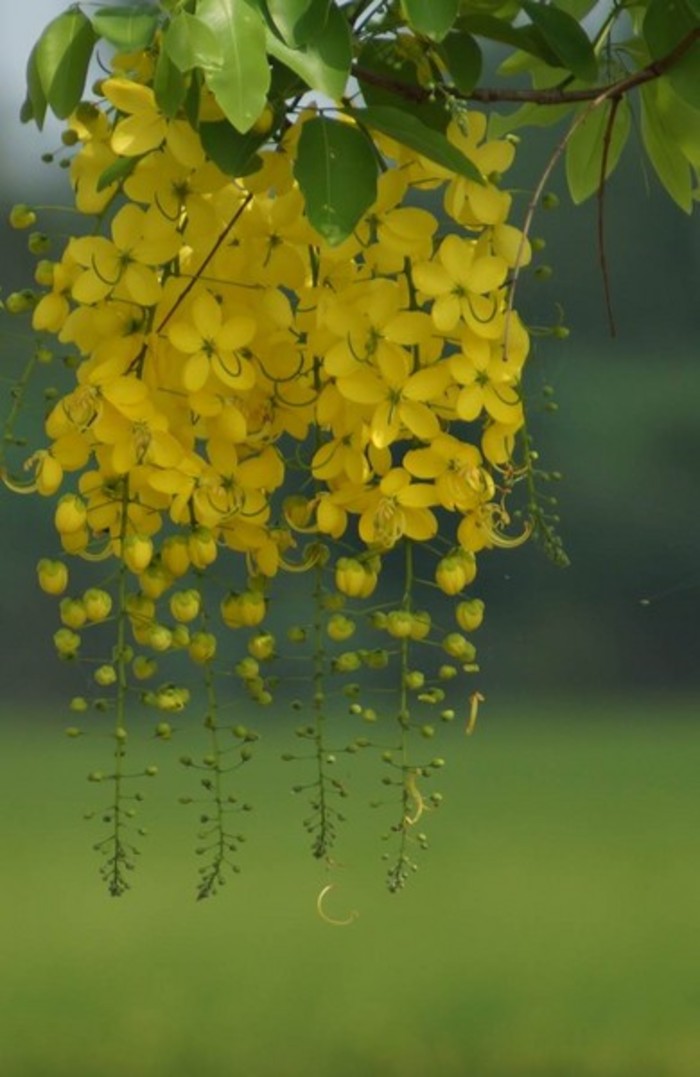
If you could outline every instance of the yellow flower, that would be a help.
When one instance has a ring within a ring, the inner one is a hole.
[[[173,225],[154,209],[146,213],[132,204],[127,204],[114,217],[111,227],[112,241],[100,236],[72,239],[67,252],[84,270],[73,283],[72,292],[74,300],[84,304],[98,303],[111,294],[116,298],[129,300],[144,306],[152,306],[159,301],[161,290],[155,267],[162,266],[175,259],[181,245],[181,240]]]
[[[430,507],[437,503],[435,488],[431,484],[412,483],[410,474],[404,468],[394,468],[385,475],[377,486],[360,498],[358,507],[360,511],[359,530],[360,537],[368,545],[387,549],[393,547],[403,536],[420,541],[426,541],[437,533],[437,520]]]
[[[177,350],[188,356],[182,371],[182,383],[187,392],[196,392],[204,387],[212,373],[222,386],[241,391],[251,390],[255,383],[255,369],[251,361],[237,352],[253,340],[256,329],[255,321],[248,315],[236,315],[224,322],[222,308],[209,292],[201,292],[191,305],[191,321],[177,321],[168,328],[169,340]]]
[[[156,149],[165,141],[172,155],[184,164],[196,167],[204,162],[204,152],[196,133],[186,120],[169,120],[157,107],[154,90],[125,78],[116,77],[105,80],[102,85],[105,97],[121,112],[126,114],[126,118],[118,122],[112,135],[111,144],[114,153],[120,156],[140,156]]]
[[[440,431],[439,419],[428,403],[438,401],[451,380],[449,368],[442,362],[414,372],[414,360],[405,349],[397,347],[390,352],[384,352],[376,359],[376,373],[368,366],[362,367],[355,373],[336,381],[338,391],[349,401],[374,406],[369,422],[372,443],[378,448],[385,448],[408,432],[421,440],[428,441],[437,436]]]
[[[458,325],[461,319],[471,323],[475,315],[480,320],[492,304],[478,303],[478,297],[483,297],[503,286],[509,266],[503,257],[483,253],[478,241],[463,239],[455,235],[447,235],[438,250],[438,261],[417,263],[413,268],[412,273],[415,286],[427,296],[434,298],[431,312],[434,323],[440,332],[451,333]]]

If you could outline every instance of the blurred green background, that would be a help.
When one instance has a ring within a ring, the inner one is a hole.
[[[443,810],[425,822],[431,845],[405,892],[393,897],[384,892],[381,835],[392,817],[367,805],[380,788],[380,764],[356,758],[337,870],[327,873],[306,855],[302,802],[288,791],[299,774],[279,762],[293,718],[285,708],[255,721],[265,734],[242,791],[257,807],[246,820],[242,873],[214,902],[194,903],[196,810],[175,804],[189,783],[175,763],[182,746],[154,744],[147,728],[137,740],[136,760],[161,764],[162,775],[149,788],[142,819],[149,829],[133,892],[118,902],[104,896],[89,849],[100,828],[80,817],[100,800],[83,776],[108,759],[109,741],[96,736],[69,743],[60,738],[81,676],[53,656],[54,605],[34,587],[34,563],[56,550],[47,503],[1,493],[3,598],[0,609],[3,662],[0,843],[5,855],[0,902],[0,1073],[5,1077],[186,1077],[334,1075],[521,1077],[694,1077],[700,1070],[699,814],[698,533],[700,242],[698,224],[667,203],[631,145],[606,194],[607,242],[618,338],[608,336],[595,240],[595,207],[562,205],[536,219],[555,278],[543,284],[526,275],[518,302],[532,325],[552,324],[562,303],[570,341],[538,340],[530,365],[531,420],[544,467],[560,470],[560,524],[572,567],[555,570],[534,546],[482,556],[478,592],[487,601],[487,619],[479,634],[480,688],[487,698],[475,737],[465,740],[461,728],[441,733]],[[22,173],[17,152],[0,158],[2,215],[16,200],[62,201],[61,175],[37,160],[58,139],[23,131],[16,144],[31,147]],[[3,292],[26,285],[33,273],[24,235],[4,230],[0,255]],[[2,399],[31,341],[15,320],[2,318]],[[544,163],[548,136],[524,132],[514,185],[528,188]],[[316,917],[315,896],[333,880],[327,911],[340,917],[357,908],[361,917],[342,930]],[[34,11],[34,35],[62,3]],[[559,411],[549,415],[541,389],[554,384]],[[3,110],[20,98],[20,86],[7,84]],[[5,145],[14,146],[15,128],[4,118]]]

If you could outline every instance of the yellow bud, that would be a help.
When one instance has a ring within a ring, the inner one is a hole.
[[[54,517],[54,523],[57,530],[61,535],[69,535],[79,532],[85,527],[87,519],[87,507],[81,498],[74,494],[65,494],[59,500]]]
[[[387,615],[386,628],[390,635],[395,638],[410,638],[413,627],[413,616],[408,610],[394,610]]]
[[[276,644],[275,637],[270,633],[260,633],[250,639],[248,643],[248,652],[255,660],[264,661],[274,657]]]
[[[39,586],[46,594],[59,595],[65,591],[68,584],[68,571],[67,567],[63,562],[46,559],[41,559],[37,566],[37,574]]]
[[[126,537],[122,547],[122,559],[129,569],[136,574],[141,574],[149,565],[152,559],[154,551],[153,542],[149,536],[138,534],[133,534]]]
[[[60,657],[71,658],[77,654],[81,643],[81,639],[79,635],[68,628],[64,627],[55,632],[53,638],[56,649]]]
[[[87,616],[90,621],[99,622],[105,620],[110,614],[112,607],[112,599],[109,593],[101,589],[95,588],[89,588],[83,595],[82,600]]]
[[[175,625],[172,631],[172,647],[182,649],[189,647],[191,637],[190,636],[190,631],[187,625],[179,623]]]
[[[61,465],[50,453],[46,452],[41,457],[38,465],[36,474],[37,486],[37,492],[43,496],[52,496],[60,487],[63,477],[63,469]]]
[[[212,633],[204,632],[197,632],[192,635],[188,649],[188,654],[193,661],[199,664],[203,664],[212,660],[216,654],[217,642],[216,638]]]
[[[254,122],[251,128],[252,133],[263,136],[267,134],[272,128],[275,118],[275,114],[273,110],[269,105],[265,105],[262,112]]]
[[[115,684],[117,680],[117,672],[113,665],[105,664],[98,667],[94,674],[94,678],[97,684],[104,687]]]
[[[154,659],[141,655],[137,655],[132,662],[132,671],[135,677],[139,680],[146,680],[153,676],[157,670],[157,664]]]
[[[215,539],[212,533],[208,528],[198,527],[190,534],[188,542],[188,551],[192,565],[199,569],[203,569],[215,561],[218,553]]]
[[[139,577],[139,584],[142,592],[150,597],[157,599],[171,586],[174,578],[164,565],[159,562],[151,562]]]
[[[87,621],[87,613],[82,600],[71,598],[63,598],[59,604],[60,618],[62,624],[69,628],[74,630],[82,628]]]
[[[455,612],[456,619],[460,627],[465,631],[474,631],[479,628],[483,621],[485,606],[484,602],[477,598],[473,598],[459,603]]]
[[[412,626],[410,636],[411,639],[417,641],[424,639],[429,635],[432,625],[431,617],[428,611],[416,611],[412,616]]]
[[[192,589],[176,592],[171,596],[169,606],[171,614],[175,620],[184,623],[188,623],[195,619],[199,614],[201,609],[201,596],[198,590]]]
[[[260,668],[258,662],[252,657],[245,657],[235,665],[235,673],[245,681],[250,681],[258,677]]]
[[[472,662],[476,656],[476,649],[472,643],[459,633],[450,633],[444,639],[442,643],[443,648],[448,655],[462,662]]]
[[[344,641],[350,638],[354,633],[356,629],[356,623],[351,619],[340,613],[335,613],[329,619],[327,623],[326,630],[329,637],[335,641]]]
[[[35,268],[34,279],[36,283],[45,288],[51,288],[54,280],[55,264],[51,260],[42,259],[37,264]]]
[[[160,624],[154,623],[150,625],[145,633],[145,640],[154,650],[161,653],[169,650],[172,645],[172,633],[170,629]]]
[[[161,561],[174,578],[178,578],[186,574],[190,567],[191,563],[188,540],[184,535],[169,536],[161,545]]]
[[[9,222],[12,227],[19,230],[28,228],[32,226],[36,223],[37,217],[35,211],[29,206],[25,204],[17,204],[12,207],[9,217]]]

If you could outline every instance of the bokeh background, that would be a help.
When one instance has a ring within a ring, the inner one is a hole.
[[[316,918],[314,898],[330,877],[307,856],[301,806],[288,791],[295,777],[279,761],[293,717],[284,708],[265,718],[265,734],[247,794],[254,800],[242,873],[214,902],[193,903],[195,819],[175,802],[186,786],[173,748],[149,794],[144,820],[150,830],[133,892],[117,902],[104,895],[90,859],[94,831],[80,817],[95,801],[84,775],[107,758],[109,743],[97,736],[71,743],[62,739],[76,674],[53,655],[54,606],[34,585],[34,564],[56,548],[46,503],[0,492],[2,529],[0,826],[4,878],[0,896],[0,1071],[4,1077],[147,1075],[398,1075],[693,1077],[700,1071],[700,946],[696,912],[700,898],[698,775],[700,771],[700,602],[698,464],[700,457],[700,229],[661,193],[633,139],[606,195],[607,247],[618,336],[609,337],[596,245],[594,204],[573,208],[556,179],[562,206],[535,221],[555,276],[547,282],[524,276],[518,302],[530,324],[552,325],[562,304],[570,340],[537,339],[528,377],[531,423],[543,465],[564,475],[556,490],[570,568],[554,568],[535,545],[481,557],[478,593],[487,601],[487,620],[480,632],[480,689],[486,697],[476,736],[466,740],[459,729],[443,734],[445,808],[426,824],[432,845],[404,894],[385,894],[379,835],[388,823],[367,806],[379,786],[379,765],[358,763],[329,911],[362,913],[350,928],[333,928]],[[51,206],[66,201],[65,174],[39,161],[60,139],[55,126],[40,134],[17,123],[25,59],[42,26],[64,6],[54,0],[35,0],[20,8],[0,4],[0,199],[3,218],[16,200]],[[33,266],[24,235],[2,227],[0,274],[4,294],[30,282]],[[10,380],[32,342],[18,321],[2,316],[0,392],[6,413]],[[552,134],[524,132],[513,185],[526,192],[543,166]],[[548,412],[542,389],[553,384],[558,411]],[[64,231],[66,218],[46,213],[46,224]],[[155,751],[144,729],[140,751]]]

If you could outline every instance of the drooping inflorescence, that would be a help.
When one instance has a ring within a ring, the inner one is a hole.
[[[114,768],[89,775],[114,790],[102,814],[109,834],[97,844],[111,893],[123,892],[133,860],[131,782],[156,766],[129,772],[126,751],[131,712],[144,704],[157,710],[156,738],[170,741],[176,719],[200,708],[210,744],[205,754],[180,757],[200,778],[200,807],[201,898],[224,882],[241,840],[232,816],[247,807],[229,787],[230,775],[250,759],[257,736],[239,714],[273,701],[282,661],[275,620],[289,572],[304,573],[310,610],[287,629],[291,648],[299,650],[302,690],[294,705],[308,718],[295,732],[310,750],[294,758],[313,766],[308,819],[314,855],[329,862],[347,786],[333,771],[338,758],[376,742],[341,725],[351,719],[383,729],[377,742],[398,807],[389,828],[388,885],[397,890],[413,867],[412,849],[427,842],[417,823],[441,798],[422,789],[444,760],[410,748],[434,738],[432,714],[474,722],[481,695],[471,679],[478,670],[471,634],[481,625],[484,602],[468,594],[481,550],[518,545],[528,537],[528,525],[511,526],[510,494],[522,471],[514,462],[515,440],[524,423],[521,378],[530,340],[509,296],[512,273],[531,259],[528,239],[508,221],[512,197],[499,185],[515,154],[511,140],[488,140],[484,114],[455,109],[444,140],[469,167],[458,171],[383,134],[374,135],[381,157],[375,198],[347,234],[313,226],[305,206],[303,141],[362,133],[360,120],[300,102],[277,117],[275,139],[258,147],[255,169],[242,176],[227,175],[207,151],[204,129],[224,119],[215,98],[202,86],[194,116],[164,114],[153,92],[158,46],[117,56],[94,101],[82,101],[67,119],[71,186],[84,224],[53,263],[42,259],[36,276],[43,288],[32,310],[32,329],[72,353],[73,383],[45,416],[45,441],[26,459],[23,479],[4,469],[5,482],[53,499],[60,555],[39,562],[40,587],[60,598],[56,648],[63,659],[86,658],[92,628],[103,624],[92,694],[74,699],[76,713],[91,708],[114,717]],[[202,670],[203,704],[186,672],[158,684],[158,667],[169,659]],[[69,582],[68,557],[95,563],[96,583],[77,592]],[[231,680],[242,689],[232,712]],[[363,646],[352,646],[360,617]]]

